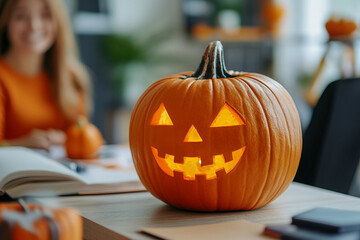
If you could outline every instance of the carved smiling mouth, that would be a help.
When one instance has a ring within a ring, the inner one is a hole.
[[[207,180],[215,179],[217,177],[216,172],[217,172],[223,169],[225,170],[226,174],[233,170],[241,158],[245,150],[246,146],[232,152],[232,158],[233,160],[226,162],[225,161],[224,155],[213,155],[213,164],[211,165],[201,166],[201,157],[184,157],[183,163],[174,163],[174,155],[166,154],[164,158],[158,156],[158,149],[151,147],[154,156],[159,167],[168,175],[174,177],[174,171],[181,172],[183,173],[183,178],[186,180],[195,180],[196,175],[205,175]]]

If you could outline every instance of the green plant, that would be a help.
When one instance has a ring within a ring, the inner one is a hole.
[[[138,44],[134,39],[129,36],[123,35],[112,34],[104,37],[102,44],[102,48],[104,55],[108,61],[114,64],[131,62],[132,61],[143,61],[147,58],[143,47]]]

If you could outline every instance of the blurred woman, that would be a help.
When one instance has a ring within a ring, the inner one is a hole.
[[[63,144],[65,140],[65,135],[63,131],[70,123],[74,122],[78,115],[88,114],[92,107],[90,93],[90,82],[88,73],[83,65],[78,59],[77,48],[74,35],[71,29],[68,16],[62,0],[0,0],[0,130],[0,145],[10,145],[46,149],[55,144]]]

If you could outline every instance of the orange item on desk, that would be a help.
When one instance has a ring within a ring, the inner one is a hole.
[[[104,142],[102,135],[99,129],[94,125],[84,116],[79,116],[76,122],[68,127],[66,130],[66,140],[65,145],[68,158],[79,159],[94,159],[98,158],[100,148],[101,148]]]
[[[17,72],[5,63],[3,59],[0,58],[0,141],[8,139],[14,139],[26,134],[31,130],[35,128],[42,129],[64,129],[66,125],[66,121],[64,117],[51,94],[51,91],[47,76],[44,72],[36,76],[26,76]]]

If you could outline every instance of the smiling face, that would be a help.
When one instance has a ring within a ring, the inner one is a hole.
[[[56,24],[49,7],[44,0],[18,0],[16,4],[13,7],[10,16],[8,26],[8,34],[10,45],[10,51],[37,54],[44,54],[51,46],[54,42],[56,34]]]
[[[236,131],[241,126],[246,124],[240,116],[231,106],[225,103],[211,123],[208,127],[208,132],[202,136],[192,122],[190,126],[183,134],[181,145],[176,147],[183,149],[182,156],[178,156],[171,152],[175,152],[172,148],[166,149],[159,149],[154,146],[151,146],[152,153],[159,167],[168,175],[174,177],[174,171],[183,175],[183,179],[188,180],[195,180],[197,176],[203,175],[208,180],[217,179],[217,172],[224,170],[226,174],[234,169],[244,153],[246,146],[226,147],[219,147],[218,150],[214,149],[214,145],[223,145],[222,139],[218,139],[214,130],[225,130]],[[164,132],[170,133],[169,138],[169,142],[173,147],[177,141],[170,140],[174,135],[171,128],[176,128],[164,104],[162,102],[153,115],[151,120],[150,125],[155,127],[162,128]],[[213,146],[210,154],[206,151],[201,151],[211,145]],[[181,133],[176,136],[181,137]],[[219,151],[220,148],[224,151]],[[158,146],[160,148],[165,146]],[[220,137],[222,134],[218,134]],[[210,139],[214,139],[212,142]]]

